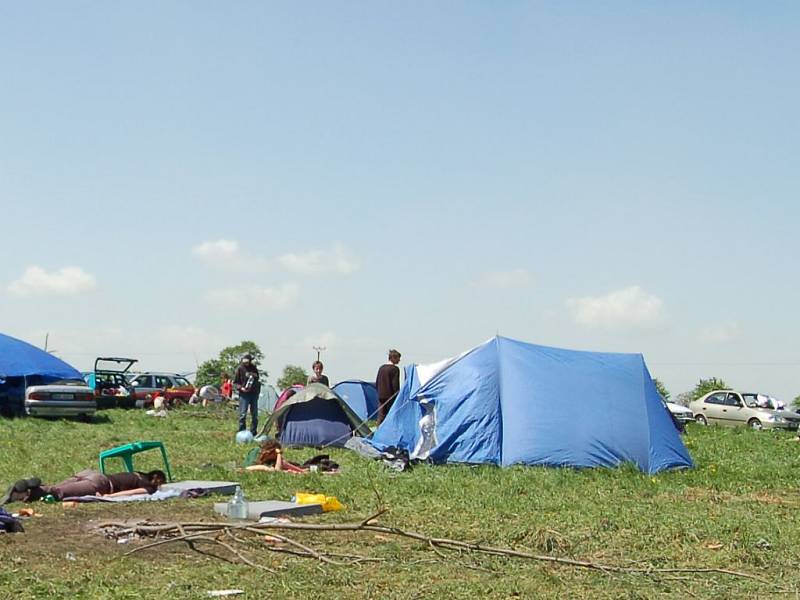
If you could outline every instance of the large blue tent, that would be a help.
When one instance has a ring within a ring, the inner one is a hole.
[[[49,353],[23,341],[0,333],[0,378],[4,379],[10,377],[37,377],[41,380],[75,379],[82,380],[81,373],[65,362]]]
[[[498,336],[456,357],[435,364],[406,367],[405,380],[392,409],[372,437],[371,444],[380,450],[393,446],[408,449],[412,457],[427,458],[435,462],[488,463],[506,466],[516,464],[585,467],[612,467],[631,462],[649,474],[667,469],[692,467],[692,461],[656,389],[641,354],[602,353],[567,350],[526,343]]]

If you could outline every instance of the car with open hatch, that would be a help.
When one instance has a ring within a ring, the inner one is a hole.
[[[95,359],[94,370],[83,374],[85,382],[93,391],[98,408],[113,408],[117,407],[130,408],[135,407],[135,399],[128,378],[129,370],[139,359],[116,357],[99,357]]]
[[[691,402],[689,406],[694,414],[696,422],[700,424],[716,424],[724,426],[747,426],[753,429],[778,429],[797,430],[800,425],[800,415],[785,410],[774,408],[781,404],[766,394],[747,392],[740,392],[733,390],[714,390]]]

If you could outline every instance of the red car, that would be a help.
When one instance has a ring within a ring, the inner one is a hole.
[[[130,384],[135,398],[138,404],[144,406],[149,406],[153,404],[153,399],[158,395],[164,396],[167,403],[171,405],[183,403],[187,403],[195,390],[194,386],[183,376],[175,373],[153,372],[146,372],[137,375],[131,379]]]

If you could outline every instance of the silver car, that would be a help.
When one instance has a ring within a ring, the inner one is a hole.
[[[97,410],[97,406],[93,390],[82,381],[65,380],[49,384],[30,386],[26,388],[24,406],[26,414],[33,416],[54,417],[79,417],[85,420],[90,420]]]
[[[685,424],[689,422],[695,422],[694,414],[691,409],[681,405],[667,401],[665,401],[666,406],[674,418],[681,424]]]
[[[715,390],[690,403],[689,406],[694,414],[697,422],[701,424],[717,424],[725,426],[747,426],[754,429],[775,428],[797,430],[800,423],[800,414],[774,408],[775,404],[770,402],[771,398],[764,394],[738,392],[733,390]]]

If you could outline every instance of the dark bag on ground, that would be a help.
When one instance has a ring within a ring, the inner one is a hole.
[[[302,465],[302,467],[307,468],[313,465],[317,466],[319,471],[335,471],[339,469],[339,465],[330,459],[329,455],[325,454],[319,454],[305,461]]]

